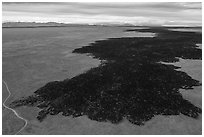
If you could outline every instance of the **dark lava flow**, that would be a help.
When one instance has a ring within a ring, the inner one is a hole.
[[[69,116],[78,117],[86,114],[90,119],[98,121],[109,121],[113,123],[119,123],[124,118],[128,119],[131,123],[138,125],[142,125],[156,115],[176,115],[183,114],[193,118],[197,118],[202,109],[195,106],[187,100],[183,98],[181,92],[180,94],[179,89],[191,89],[195,86],[200,86],[199,81],[192,79],[190,76],[183,72],[175,70],[180,67],[158,63],[161,61],[166,62],[174,62],[178,61],[177,57],[185,59],[201,59],[202,55],[201,49],[197,49],[195,43],[201,43],[201,33],[187,32],[170,31],[164,28],[148,28],[150,29],[136,30],[126,30],[129,31],[152,32],[157,33],[157,36],[153,38],[113,38],[106,40],[97,41],[87,46],[73,50],[73,53],[88,53],[98,59],[103,60],[100,66],[93,68],[82,74],[76,76],[70,79],[66,79],[62,81],[54,81],[48,83],[34,92],[34,95],[22,98],[11,103],[10,106],[14,108],[25,105],[28,106],[35,106],[41,109],[37,117],[40,122],[48,115],[56,115],[61,112],[65,116]]]

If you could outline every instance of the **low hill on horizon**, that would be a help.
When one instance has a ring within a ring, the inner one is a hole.
[[[90,24],[79,24],[65,23],[49,22],[42,23],[40,22],[3,22],[2,24],[2,28],[19,28],[23,27],[21,28],[28,27],[60,27],[77,26],[114,26],[131,27],[147,27],[147,25],[136,25],[124,23],[125,24],[111,23],[106,23]],[[150,26],[153,27],[161,27],[178,28],[200,28],[203,26]]]

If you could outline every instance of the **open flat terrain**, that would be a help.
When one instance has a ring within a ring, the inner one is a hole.
[[[31,95],[33,92],[50,81],[57,80],[62,80],[66,78],[72,77],[89,69],[92,67],[96,67],[101,62],[97,60],[82,54],[73,54],[72,51],[76,48],[88,45],[90,42],[94,42],[95,40],[104,39],[112,37],[135,36],[153,36],[152,32],[148,34],[138,33],[139,34],[123,32],[127,28],[119,28],[115,27],[111,29],[108,27],[84,27],[80,28],[76,27],[71,27],[63,28],[53,27],[51,28],[13,28],[3,29],[3,38],[2,51],[3,80],[7,82],[9,88],[12,93],[9,99],[6,103],[7,105],[19,97]],[[3,118],[5,122],[3,122],[3,134],[15,134],[23,125],[23,121],[18,119],[10,110],[3,108]],[[37,120],[34,114],[38,112],[38,110],[31,108],[18,108],[17,112],[21,114],[22,112],[22,116],[30,120],[30,119]],[[13,132],[8,129],[13,126],[11,121],[10,125],[9,122],[11,118],[7,118],[6,113],[13,117],[12,119],[16,119],[22,123],[17,125]],[[2,101],[4,101],[8,95],[8,92],[2,83],[3,87],[2,94]],[[29,113],[32,111],[34,113]]]
[[[79,74],[83,73],[91,68],[97,67],[100,63],[99,59],[94,59],[86,54],[71,53],[75,49],[79,49],[80,53],[85,51],[80,51],[81,46],[88,46],[89,43],[93,43],[94,41],[109,38],[118,38],[126,36],[134,37],[141,36],[154,36],[153,33],[131,32],[124,31],[130,28],[114,27],[84,27],[80,28],[70,27],[65,28],[21,28],[3,29],[3,79],[7,82],[12,94],[7,103],[8,104],[22,97],[26,97],[32,95],[34,91],[44,86],[47,82],[62,80],[74,77]],[[135,125],[131,123],[126,119],[121,120],[118,124],[113,124],[110,122],[100,122],[89,119],[86,115],[74,118],[62,116],[61,113],[53,116],[49,115],[40,123],[36,118],[40,109],[34,107],[23,106],[15,109],[28,121],[28,126],[19,134],[202,134],[202,125],[201,114],[195,119],[182,114],[178,115],[169,115],[165,116],[161,115],[156,115],[142,126]],[[182,59],[173,65],[180,66],[181,71],[185,72],[194,79],[201,82],[201,60]],[[15,116],[14,114],[5,110],[3,112],[3,117],[6,121],[3,121],[3,134],[12,134],[18,131],[22,127],[23,123],[19,120],[15,120]],[[180,90],[184,98],[190,101],[194,105],[198,107],[202,107],[201,86],[197,86],[190,90],[180,89]],[[6,98],[7,94],[3,86],[3,100]],[[11,121],[16,121],[16,127],[12,127],[12,126]],[[14,130],[8,130],[11,126]],[[12,114],[6,115],[7,113],[11,113]]]

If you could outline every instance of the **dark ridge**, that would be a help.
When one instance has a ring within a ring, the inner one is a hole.
[[[202,109],[195,106],[187,100],[183,98],[181,92],[180,94],[179,89],[191,89],[195,86],[199,86],[202,84],[198,81],[193,79],[185,73],[177,70],[180,67],[158,63],[161,62],[174,62],[179,61],[177,57],[185,59],[202,59],[202,50],[196,48],[196,43],[201,43],[201,34],[190,32],[176,32],[161,28],[148,28],[150,29],[136,30],[127,30],[129,31],[152,32],[157,33],[157,37],[151,38],[113,38],[106,40],[97,41],[87,46],[73,50],[73,53],[87,53],[100,60],[104,60],[100,66],[87,71],[70,79],[66,79],[62,81],[54,81],[48,83],[34,92],[34,95],[14,101],[10,106],[13,108],[26,105],[35,106],[41,109],[37,117],[40,122],[48,115],[56,115],[62,112],[62,115],[67,116],[78,117],[86,114],[90,119],[98,121],[108,121],[114,123],[119,123],[124,118],[128,119],[131,123],[138,125],[142,125],[156,115],[176,115],[183,114],[193,118],[197,118]]]

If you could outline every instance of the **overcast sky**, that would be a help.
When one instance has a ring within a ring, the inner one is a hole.
[[[194,25],[202,25],[202,4],[197,2],[198,3],[169,3],[165,2],[163,3],[155,2],[151,2],[137,3],[139,2],[131,3],[33,3],[30,2],[26,3],[3,3],[2,7],[3,11],[3,22],[13,21],[32,22],[52,22],[75,23],[87,23],[91,24],[98,23],[129,23],[137,25]]]

